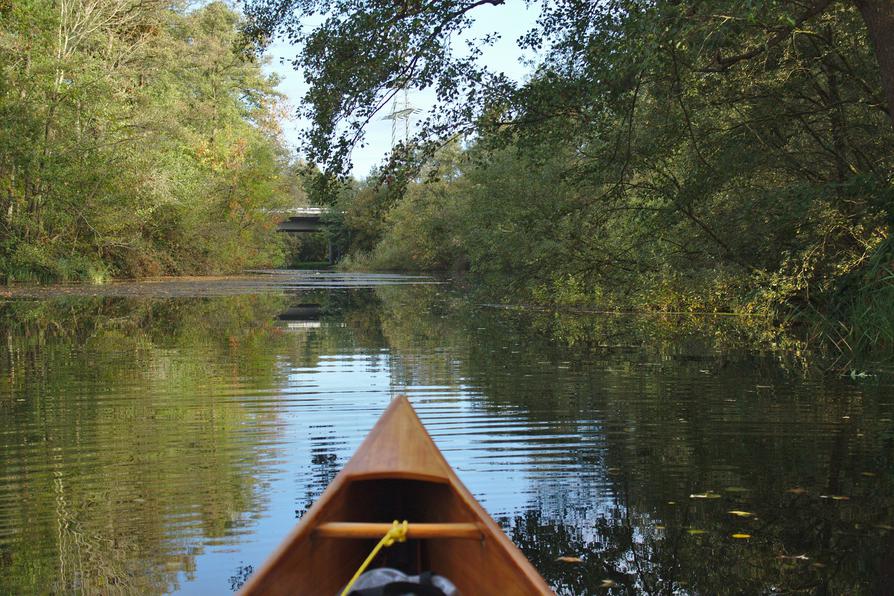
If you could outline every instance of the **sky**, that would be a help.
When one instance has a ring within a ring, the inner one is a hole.
[[[530,52],[523,52],[518,48],[517,39],[533,27],[540,12],[538,5],[526,6],[522,0],[509,0],[502,6],[482,5],[470,13],[474,20],[472,27],[454,43],[457,53],[461,54],[465,47],[463,39],[470,37],[480,37],[490,33],[499,33],[501,37],[495,44],[485,49],[480,61],[495,72],[501,72],[518,81],[523,80],[531,71],[525,63],[537,58]],[[352,173],[355,178],[365,178],[373,167],[382,163],[391,146],[392,122],[378,117],[366,129],[365,147],[356,147],[352,155]],[[275,73],[282,79],[278,89],[285,94],[294,112],[307,88],[301,73],[294,70],[290,63],[298,50],[279,39],[267,51],[271,60],[266,68],[268,72]],[[409,90],[408,99],[410,106],[426,112],[435,106],[435,96],[432,89],[424,90]],[[300,131],[308,125],[307,121],[294,117],[282,123],[287,143],[297,148]],[[380,113],[385,116],[392,110],[390,104]],[[415,120],[421,120],[421,113]]]

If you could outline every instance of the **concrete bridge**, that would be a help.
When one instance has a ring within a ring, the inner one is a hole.
[[[277,231],[289,233],[308,233],[321,231],[323,227],[321,219],[326,209],[318,207],[303,207],[291,209],[275,211],[274,214],[282,216],[286,218],[277,225]]]
[[[310,233],[322,231],[324,228],[322,221],[324,214],[328,212],[328,209],[319,207],[300,207],[296,208],[279,210],[268,212],[282,219],[277,226],[277,232],[294,233]],[[335,264],[336,256],[331,238],[328,241],[328,252],[327,259],[330,265]]]

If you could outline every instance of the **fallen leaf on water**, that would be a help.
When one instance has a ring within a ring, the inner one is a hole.
[[[676,505],[676,501],[668,501],[667,504],[670,505]]]
[[[724,490],[728,492],[739,493],[741,493],[748,492],[750,489],[743,487],[736,486],[732,486],[730,487],[726,487]]]
[[[739,539],[747,539],[751,538],[751,535],[746,533],[735,533],[731,535],[732,538]]]
[[[621,469],[616,467],[611,467],[606,470],[608,474],[615,475],[619,474],[621,471]]]
[[[654,525],[655,529],[659,530],[663,530],[666,529],[666,526],[662,525]]]
[[[695,499],[716,499],[722,496],[711,491],[706,491],[705,493],[695,494],[690,494],[690,498]]]
[[[561,556],[556,559],[556,561],[568,563],[583,563],[582,559],[578,557],[568,556]]]
[[[611,588],[617,586],[616,582],[610,579],[603,579],[600,584],[601,589],[602,588]]]
[[[750,517],[754,515],[753,513],[746,511],[736,510],[732,510],[727,512],[731,514],[740,517]]]
[[[688,529],[687,528],[687,533],[691,535],[697,535],[704,534],[706,530],[692,528]]]
[[[861,472],[861,475],[867,477],[875,477],[876,475],[876,473],[868,471],[863,471],[865,472]]]
[[[820,495],[820,498],[825,499],[831,499],[837,501],[845,501],[850,500],[850,496],[840,495]]]
[[[805,489],[800,487],[792,487],[794,488],[787,489],[785,492],[797,495],[801,495],[809,492]]]
[[[780,555],[776,558],[782,559],[789,560],[809,560],[809,557],[804,554],[800,554],[802,555],[796,555],[792,556],[786,555]]]

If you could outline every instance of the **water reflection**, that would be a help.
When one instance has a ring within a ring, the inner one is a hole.
[[[894,387],[889,376],[849,379],[814,373],[793,360],[754,351],[750,330],[726,322],[569,315],[473,306],[463,292],[410,279],[391,286],[388,277],[340,288],[328,277],[322,287],[303,282],[265,285],[265,293],[207,291],[193,299],[179,286],[177,298],[118,296],[23,299],[0,303],[0,592],[160,592],[224,593],[240,586],[332,479],[395,392],[406,392],[457,473],[561,594],[798,591],[812,593],[872,593],[884,590],[894,565]]]
[[[284,322],[284,327],[289,330],[313,329],[321,327],[320,319],[323,311],[321,305],[313,303],[299,303],[291,305],[277,316],[278,321]]]
[[[0,549],[5,571],[0,576],[0,593],[97,592],[112,590],[148,593],[172,590],[195,572],[194,558],[219,539],[244,532],[263,495],[254,472],[276,455],[264,441],[276,432],[276,407],[240,396],[260,395],[280,385],[274,346],[281,340],[269,320],[278,307],[276,298],[240,297],[222,302],[210,300],[171,301],[100,299],[7,303],[2,311],[4,348],[0,351],[0,405],[2,409],[0,475]]]

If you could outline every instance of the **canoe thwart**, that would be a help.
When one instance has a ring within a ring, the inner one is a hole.
[[[483,538],[482,530],[477,523],[417,523],[409,522],[406,539],[426,539],[449,538],[479,540]],[[377,539],[383,537],[392,527],[391,523],[339,522],[329,522],[318,525],[313,532],[317,537],[334,538],[361,539]]]

